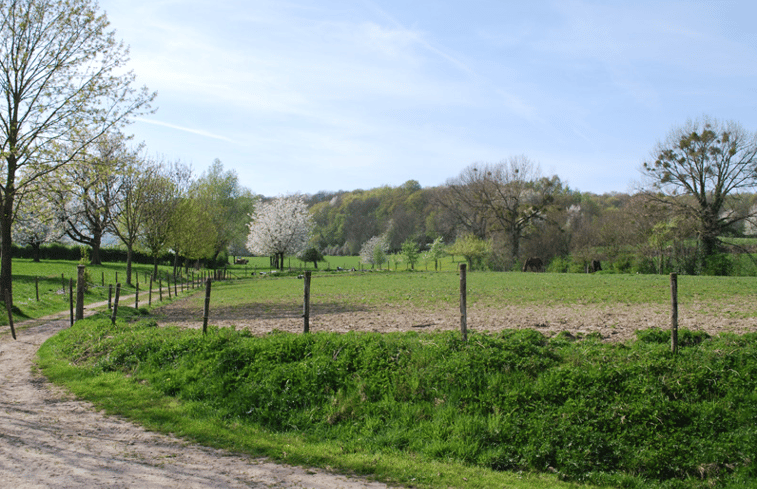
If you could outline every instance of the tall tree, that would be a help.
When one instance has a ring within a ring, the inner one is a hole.
[[[210,223],[215,231],[209,236],[213,241],[212,245],[213,251],[211,259],[215,260],[221,252],[226,251],[233,244],[243,243],[247,235],[248,216],[253,210],[255,200],[250,190],[240,185],[236,172],[232,170],[225,171],[222,162],[216,159],[208,170],[200,176],[193,186],[191,194],[211,217]]]
[[[134,74],[122,69],[128,58],[128,49],[107,29],[109,24],[105,15],[99,13],[97,3],[92,0],[0,0],[0,87],[2,94],[0,105],[0,235],[0,297],[12,297],[12,227],[18,192],[38,179],[75,160],[92,141],[114,126],[124,124],[130,117],[147,110],[156,94],[133,89]],[[59,145],[68,146],[68,152],[52,151]]]
[[[140,242],[142,246],[148,250],[153,259],[153,277],[157,279],[158,261],[161,254],[167,251],[172,235],[172,223],[179,221],[176,217],[191,180],[191,168],[178,162],[165,162],[158,165],[158,173],[152,182],[151,187],[146,199],[144,215],[144,224],[141,231]]]
[[[729,211],[741,205],[740,200],[746,198],[745,191],[753,191],[757,186],[757,133],[749,133],[736,122],[722,122],[706,117],[699,120],[690,120],[685,125],[672,129],[666,140],[657,144],[651,159],[643,164],[642,172],[648,179],[646,196],[651,200],[669,206],[682,216],[694,219],[698,224],[697,232],[703,262],[718,252],[720,242],[719,238],[728,227],[751,216]]]
[[[555,199],[555,195],[562,190],[562,185],[557,175],[550,178],[541,176],[538,166],[524,156],[509,158],[497,164],[475,164],[464,169],[460,176],[447,182],[447,186],[452,200],[439,203],[453,210],[467,230],[482,239],[502,232],[509,245],[509,250],[512,261],[516,261],[520,253],[521,242],[534,228],[534,223],[546,218],[546,212]]]
[[[60,178],[56,179],[52,191],[58,206],[61,218],[64,222],[67,236],[74,241],[91,247],[92,253],[91,260],[93,264],[101,264],[100,250],[105,234],[114,231],[114,215],[122,205],[124,187],[129,181],[130,169],[139,153],[127,147],[125,135],[117,131],[110,131],[101,135],[80,153],[74,164],[68,165],[59,171]]]
[[[148,160],[138,152],[134,152],[124,169],[123,173],[119,175],[121,196],[116,205],[111,211],[113,222],[112,231],[121,241],[127,250],[126,273],[126,283],[132,286],[132,265],[134,249],[142,233],[142,229],[146,223],[151,202],[151,194],[161,190],[162,183],[157,164]]]
[[[279,198],[258,205],[253,215],[249,228],[247,247],[253,254],[274,257],[274,266],[283,270],[284,256],[289,255],[294,255],[305,249],[308,243],[312,229],[312,219],[302,196],[292,196]]]

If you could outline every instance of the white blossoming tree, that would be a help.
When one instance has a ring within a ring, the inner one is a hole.
[[[313,228],[313,222],[303,197],[298,195],[288,197],[281,197],[258,205],[254,213],[250,215],[252,220],[249,226],[249,233],[246,248],[255,255],[273,257],[273,266],[283,270],[284,256],[298,254],[306,248]]]
[[[30,199],[17,212],[12,229],[14,242],[31,246],[34,251],[33,261],[39,262],[41,245],[59,240],[65,232],[62,222],[57,216],[52,203],[45,199]]]
[[[387,261],[386,254],[389,248],[388,240],[386,234],[375,236],[366,241],[362,246],[360,252],[361,262],[375,266],[381,267],[381,265]]]

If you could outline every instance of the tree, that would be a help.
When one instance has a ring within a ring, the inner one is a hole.
[[[722,123],[704,116],[701,120],[688,121],[685,125],[672,130],[665,141],[657,144],[651,159],[643,164],[642,174],[649,179],[645,193],[649,200],[666,205],[682,216],[694,219],[697,224],[697,235],[701,250],[701,266],[719,251],[720,237],[728,227],[752,216],[729,211],[740,205],[742,200],[746,198],[745,191],[753,191],[757,185],[757,133],[749,133],[735,122]]]
[[[442,237],[440,236],[434,240],[429,249],[425,254],[426,259],[429,260],[433,259],[435,266],[434,271],[438,270],[438,262],[446,253],[444,242]]]
[[[313,247],[309,247],[302,252],[299,256],[300,259],[305,262],[313,262],[314,268],[318,269],[318,262],[324,260],[324,256],[317,248]]]
[[[115,39],[114,31],[107,31],[108,21],[105,15],[98,15],[96,2],[92,0],[0,0],[0,87],[3,91],[0,106],[0,225],[0,296],[12,298],[12,226],[19,192],[40,178],[75,160],[89,143],[114,126],[126,123],[129,118],[147,110],[155,96],[143,88],[138,91],[132,88],[134,73],[124,71],[123,67],[128,60],[128,49]],[[69,146],[66,154],[53,150],[60,145]]]
[[[508,243],[511,261],[517,261],[520,251],[521,241],[535,229],[534,223],[546,219],[546,212],[555,199],[555,195],[563,188],[558,176],[542,177],[537,166],[526,157],[518,156],[496,164],[474,164],[465,169],[457,178],[448,180],[447,185],[449,192],[448,198],[440,200],[440,204],[454,211],[466,229],[482,240],[501,232]]]
[[[402,243],[401,252],[405,260],[410,266],[413,271],[414,269],[414,265],[418,262],[420,253],[419,254],[418,246],[416,242],[409,238]]]
[[[294,255],[304,250],[308,243],[313,226],[312,219],[302,196],[279,197],[271,201],[260,204],[251,216],[252,220],[249,226],[249,233],[247,243],[247,247],[253,254],[273,257],[274,266],[283,270],[285,255]]]
[[[116,205],[111,211],[113,222],[112,231],[119,238],[126,248],[127,252],[126,271],[126,283],[132,286],[132,271],[133,251],[142,233],[143,228],[146,222],[152,193],[161,189],[162,182],[160,180],[159,167],[138,154],[134,153],[134,159],[129,162],[120,176],[121,182],[121,196]]]
[[[159,163],[157,173],[151,184],[145,205],[143,226],[141,230],[140,239],[141,245],[148,250],[153,259],[153,278],[157,278],[159,256],[167,251],[172,234],[172,223],[177,221],[176,216],[191,179],[191,168],[178,162],[172,163]]]
[[[65,166],[56,173],[59,175],[50,191],[57,204],[59,215],[65,224],[66,235],[71,239],[92,248],[91,263],[97,265],[101,264],[100,250],[104,236],[108,233],[114,231],[114,212],[120,207],[124,197],[123,190],[131,166],[137,156],[137,152],[128,148],[126,144],[127,137],[117,131],[111,131],[101,135],[86,148],[81,151],[73,164]]]
[[[452,255],[461,255],[466,258],[470,270],[473,270],[476,265],[483,267],[483,261],[491,252],[491,242],[483,240],[472,234],[467,234],[457,239],[452,245],[448,247],[448,253]]]
[[[248,217],[253,210],[255,201],[250,190],[241,186],[236,172],[232,170],[224,171],[222,162],[216,158],[207,172],[203,173],[190,189],[190,193],[211,217],[210,223],[215,231],[209,236],[212,240],[213,253],[211,258],[215,260],[221,252],[226,251],[234,243],[244,242],[247,235]]]
[[[40,249],[42,244],[56,241],[64,235],[64,230],[59,219],[57,219],[54,205],[46,198],[41,190],[35,189],[36,198],[23,199],[24,205],[18,210],[13,223],[13,237],[16,242],[31,246],[34,251],[33,259],[36,263],[40,261]]]
[[[359,254],[361,258],[361,262],[375,266],[381,267],[386,261],[386,256],[389,246],[387,236],[385,235],[375,236],[367,240],[362,246]]]

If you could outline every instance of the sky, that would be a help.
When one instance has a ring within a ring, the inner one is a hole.
[[[217,159],[238,175],[240,184],[263,196],[397,186],[414,179],[424,187],[440,186],[472,164],[499,162],[522,154],[537,164],[545,176],[556,175],[572,189],[592,193],[632,192],[641,178],[639,168],[672,129],[703,116],[740,123],[747,131],[757,131],[757,3],[752,0],[611,0],[501,1],[397,0],[99,0],[118,38],[131,48],[128,66],[136,76],[136,84],[158,92],[154,113],[138,117],[127,129],[152,155],[189,164],[198,177]]]

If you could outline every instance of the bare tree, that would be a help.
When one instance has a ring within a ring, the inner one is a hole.
[[[75,160],[90,143],[112,127],[127,122],[128,118],[148,109],[155,95],[144,89],[137,91],[132,88],[134,74],[122,70],[128,58],[128,49],[115,39],[114,31],[107,31],[108,23],[106,16],[98,13],[96,1],[90,0],[0,0],[0,86],[3,95],[0,104],[0,225],[0,297],[12,296],[12,224],[15,214],[18,192],[41,177]],[[65,153],[53,150],[61,145],[70,149]]]
[[[730,211],[740,205],[740,200],[745,198],[744,192],[754,190],[757,186],[757,133],[750,133],[734,122],[722,122],[705,117],[699,120],[689,121],[684,125],[673,129],[664,142],[659,143],[653,152],[651,160],[643,163],[642,172],[647,178],[646,194],[648,199],[670,207],[681,216],[694,219],[698,224],[697,234],[701,247],[701,256],[704,261],[718,252],[721,236],[726,228],[751,216]]]
[[[520,252],[521,242],[534,228],[534,222],[545,219],[547,209],[554,201],[555,194],[563,188],[558,177],[554,176],[550,178],[542,177],[538,166],[524,156],[509,158],[497,164],[474,164],[466,168],[458,177],[447,182],[451,199],[441,202],[445,207],[452,210],[466,229],[481,239],[500,233],[504,234],[509,245],[510,256],[513,261],[517,260]]]

